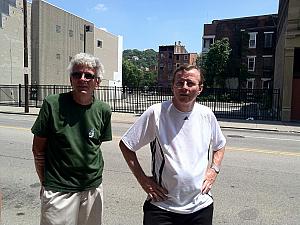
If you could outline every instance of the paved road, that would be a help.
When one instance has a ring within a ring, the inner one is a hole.
[[[300,220],[300,210],[299,206],[300,196],[300,151],[299,147],[300,135],[295,134],[272,132],[243,131],[232,129],[223,129],[228,141],[227,150],[220,175],[213,189],[215,200],[215,209],[214,224],[272,225],[298,225]],[[29,129],[36,117],[32,116],[10,115],[0,114],[0,185],[1,191],[4,195],[4,203],[2,214],[3,225],[37,225],[39,214],[39,200],[38,196],[39,186],[37,177],[34,170],[33,159],[31,152],[31,142],[32,136]],[[103,143],[103,152],[105,160],[104,180],[105,202],[105,225],[131,225],[142,224],[142,205],[145,195],[135,180],[122,157],[117,145],[120,137],[131,123],[113,123],[114,135],[113,142]],[[147,146],[137,154],[148,173],[150,171],[149,152]]]

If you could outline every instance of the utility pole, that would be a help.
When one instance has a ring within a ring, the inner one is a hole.
[[[24,27],[24,75],[25,93],[25,113],[28,113],[29,111],[29,99],[28,82],[28,46],[27,29],[27,0],[23,0],[23,9]]]

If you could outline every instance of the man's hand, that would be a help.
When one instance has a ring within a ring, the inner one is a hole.
[[[214,169],[210,168],[208,168],[206,172],[204,181],[202,187],[201,191],[202,191],[203,194],[207,194],[211,189],[216,179],[217,175],[216,171]]]
[[[144,178],[139,180],[140,185],[141,185],[144,190],[152,200],[156,202],[158,201],[162,201],[167,200],[168,196],[167,195],[168,193],[166,189],[158,185],[155,180],[152,176],[148,177],[149,176],[145,176]]]

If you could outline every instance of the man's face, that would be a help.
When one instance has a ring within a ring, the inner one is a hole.
[[[175,77],[174,82],[172,86],[173,94],[174,94],[173,103],[178,106],[182,106],[185,107],[190,105],[192,106],[196,100],[197,96],[201,93],[202,89],[203,89],[200,83],[200,79],[201,79],[199,71],[196,69],[191,69],[193,70],[185,71],[179,71],[179,72],[175,74]]]
[[[74,92],[76,92],[76,94],[81,94],[85,95],[87,94],[92,95],[92,94],[94,90],[99,84],[99,80],[95,76],[96,71],[92,68],[87,67],[83,65],[74,66],[74,67],[70,77],[70,81]]]

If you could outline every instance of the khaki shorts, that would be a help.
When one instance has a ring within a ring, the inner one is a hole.
[[[45,225],[101,225],[103,216],[103,190],[102,183],[99,187],[87,191],[77,192],[59,192],[42,190],[41,197],[41,216],[40,225]]]

